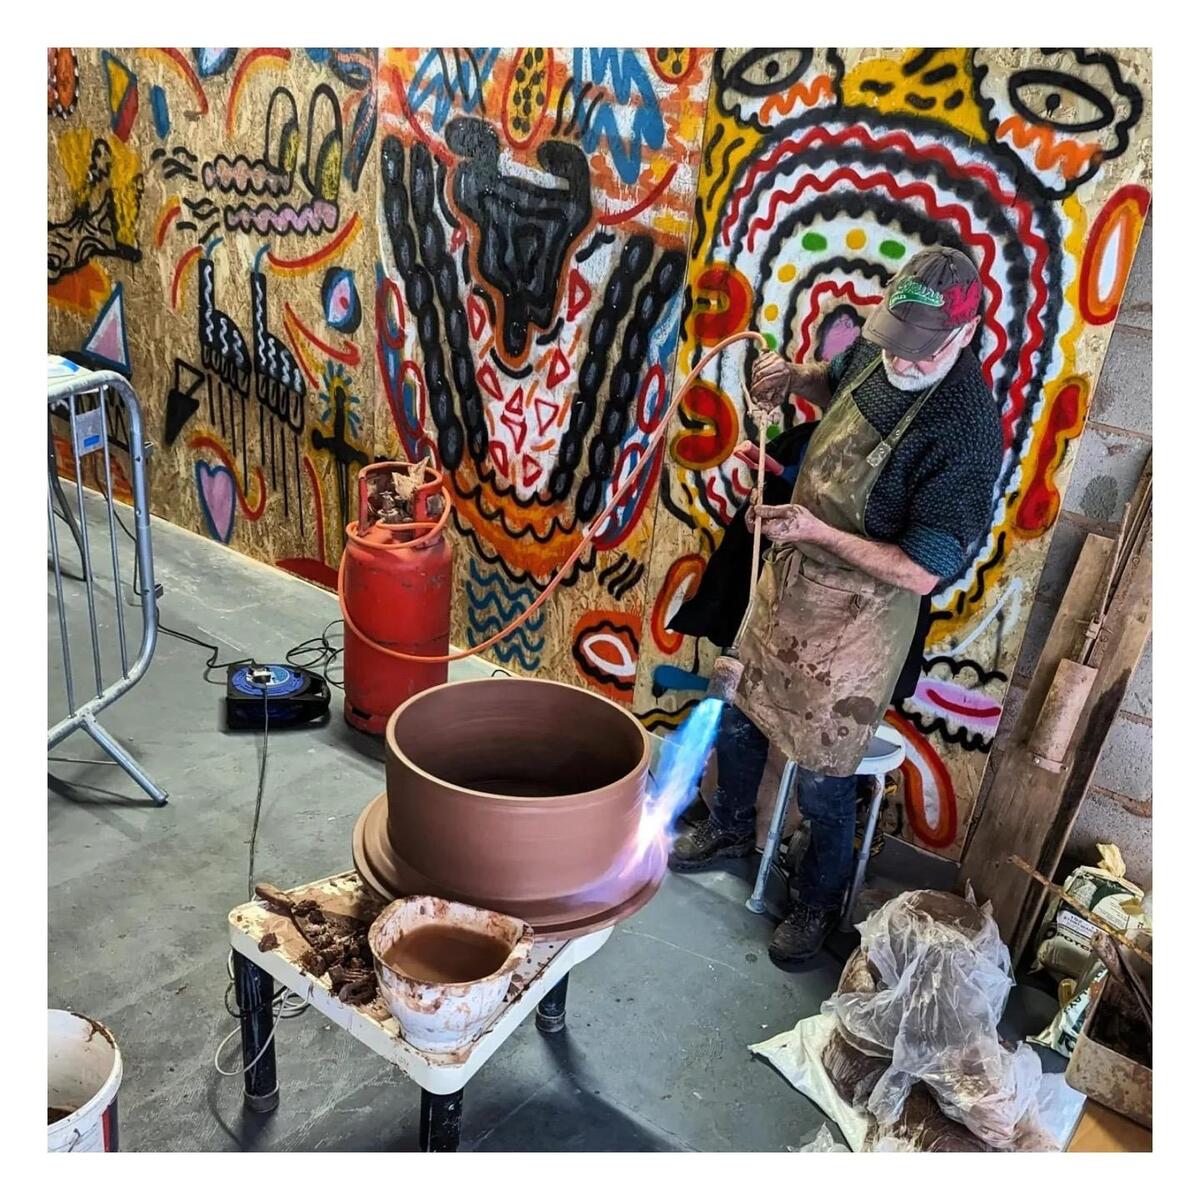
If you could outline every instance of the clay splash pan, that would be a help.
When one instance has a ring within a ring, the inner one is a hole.
[[[566,684],[530,679],[498,678],[450,683],[422,692],[396,710],[386,730],[387,791],[369,804],[356,823],[353,841],[354,866],[368,886],[385,898],[427,893],[496,910],[527,921],[540,939],[571,937],[610,925],[638,910],[655,895],[665,869],[665,852],[659,844],[640,854],[638,835],[650,759],[649,736],[630,713],[604,698]]]

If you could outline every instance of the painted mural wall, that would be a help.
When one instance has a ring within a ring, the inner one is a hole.
[[[80,349],[130,375],[143,406],[152,442],[152,507],[166,518],[326,585],[333,583],[358,467],[370,462],[374,443],[374,328],[371,308],[376,272],[375,201],[376,51],[347,49],[50,50],[48,84],[50,189],[48,251],[49,345],[56,351]]]
[[[447,471],[453,497],[458,595],[452,635],[457,645],[482,641],[533,599],[640,460],[668,400],[687,270],[687,238],[696,186],[711,57],[695,50],[525,48],[521,49],[388,50],[381,63],[380,174],[383,250],[388,272],[380,298],[381,364],[402,451],[410,456],[432,451]],[[492,652],[506,666],[586,685],[628,705],[633,699],[644,622],[658,464],[648,467],[549,604]]]
[[[359,468],[375,458],[434,456],[451,484],[457,581],[452,634],[460,646],[486,638],[535,596],[642,456],[677,382],[720,337],[754,326],[794,360],[829,359],[852,339],[890,274],[916,249],[935,241],[965,249],[981,267],[987,304],[977,348],[1002,416],[1007,450],[991,528],[966,572],[939,593],[918,695],[889,717],[910,746],[894,829],[921,846],[958,857],[1084,419],[1150,197],[1150,60],[1149,51],[494,48],[351,50],[53,50],[49,53],[49,326],[52,349],[80,348],[131,371],[157,444],[152,479],[155,512],[321,583],[331,584]],[[739,400],[749,364],[740,346],[719,357],[688,396],[658,456],[552,602],[491,653],[505,667],[589,686],[627,705],[660,733],[678,724],[702,694],[714,650],[666,629],[752,482],[729,454],[752,429]],[[818,416],[798,401],[782,417],[786,426]]]

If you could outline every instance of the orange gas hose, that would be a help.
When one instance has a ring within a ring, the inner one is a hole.
[[[348,612],[344,587],[344,554],[338,569],[338,597],[346,628],[373,649],[390,657],[412,662],[425,663],[456,662],[483,652],[510,635],[535,613],[551,595],[607,521],[625,494],[654,456],[653,452],[666,433],[671,420],[681,400],[705,367],[718,353],[739,340],[753,339],[766,346],[765,337],[756,331],[743,331],[723,339],[703,356],[678,388],[655,432],[646,446],[642,459],[622,485],[618,488],[607,506],[589,525],[577,546],[533,602],[503,628],[481,643],[450,654],[429,656],[407,653],[382,644],[369,637],[358,628]],[[448,506],[439,525],[443,525],[450,512]]]

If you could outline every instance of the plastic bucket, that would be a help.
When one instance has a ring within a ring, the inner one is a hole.
[[[122,1077],[122,1059],[114,1037],[108,1029],[93,1019],[63,1010],[48,1010],[48,1109],[69,1109],[69,1114],[48,1125],[48,1151],[53,1152],[115,1152],[118,1148],[117,1095]]]

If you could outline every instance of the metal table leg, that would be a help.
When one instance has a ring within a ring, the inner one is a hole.
[[[539,1002],[536,1012],[535,1021],[537,1029],[545,1035],[562,1031],[566,1024],[565,1008],[569,974],[563,977]]]
[[[852,928],[853,912],[857,898],[864,881],[872,843],[885,792],[885,776],[875,775],[872,777],[872,792],[868,814],[864,828],[862,842],[857,858],[852,883],[847,895],[841,922],[842,930],[847,931]]]
[[[275,1024],[272,1009],[274,981],[270,975],[235,950],[233,956],[235,991],[240,1020],[244,1076],[244,1104],[251,1111],[262,1113],[273,1111],[278,1105],[279,1095],[276,1073],[276,1053],[272,1030]]]
[[[794,761],[788,760],[782,772],[774,810],[753,890],[745,905],[750,911],[760,914],[766,912],[765,895],[768,878],[779,848],[788,805],[792,792],[797,766]]]
[[[460,1138],[463,1091],[443,1095],[431,1093],[422,1088],[421,1097],[420,1128],[420,1151],[425,1152],[457,1152]]]

